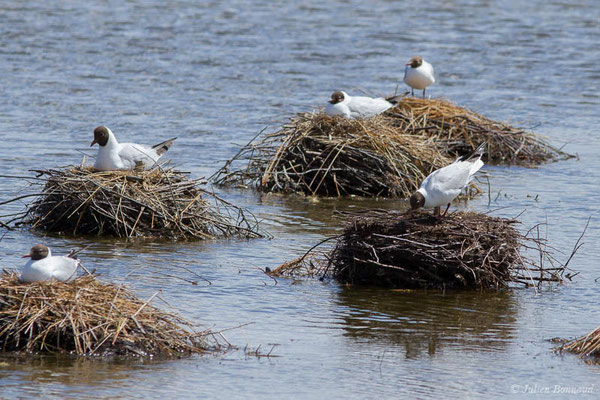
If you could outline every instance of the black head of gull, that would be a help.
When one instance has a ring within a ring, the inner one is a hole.
[[[410,202],[411,210],[416,210],[424,206],[425,202],[425,198],[423,194],[421,192],[417,191],[417,192],[413,193],[410,198]]]
[[[37,244],[31,248],[30,253],[23,256],[23,258],[29,257],[33,260],[40,260],[46,258],[49,254],[49,250],[47,246],[41,244]]]
[[[423,58],[419,56],[414,56],[416,57],[412,57],[406,65],[411,67],[412,68],[416,68],[420,67],[423,63]]]
[[[104,126],[98,126],[98,127],[94,129],[94,139],[91,143],[90,147],[97,143],[100,146],[104,146],[108,143],[109,137],[109,133],[108,129]]]
[[[334,104],[336,104],[344,101],[345,97],[342,91],[335,91],[331,96],[331,100],[330,98],[329,103]]]

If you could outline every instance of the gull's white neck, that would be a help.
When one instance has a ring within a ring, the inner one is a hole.
[[[346,104],[350,101],[351,97],[345,92],[344,91],[340,92],[344,95],[344,100],[339,104]]]
[[[108,128],[107,129],[109,136],[109,138],[105,146],[100,146],[100,150],[107,149],[105,150],[109,150],[120,147],[119,146],[119,144],[115,136],[112,131]]]

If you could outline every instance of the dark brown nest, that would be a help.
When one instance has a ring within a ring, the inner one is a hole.
[[[457,105],[445,99],[424,99],[413,97],[405,97],[397,105],[385,113],[391,119],[388,123],[402,132],[423,136],[431,140],[445,154],[452,157],[468,155],[478,147],[482,142],[487,142],[487,150],[486,159],[488,163],[510,165],[534,166],[547,162],[574,157],[550,145],[540,136],[532,132],[503,123],[491,120],[475,112]]]
[[[565,351],[571,353],[576,354],[582,358],[590,359],[591,361],[598,362],[600,361],[600,326],[593,331],[581,337],[572,340],[565,343],[555,350],[561,352]]]
[[[17,220],[17,225],[29,225],[35,230],[73,234],[110,235],[120,237],[155,237],[173,239],[210,239],[220,237],[241,237],[248,238],[261,236],[253,216],[247,217],[248,213],[200,187],[201,179],[189,179],[186,174],[172,169],[154,169],[146,171],[99,171],[89,168],[75,168],[40,170],[35,185],[44,185],[36,200],[28,206],[27,212],[13,220]]]
[[[276,132],[258,135],[211,178],[220,185],[251,187],[263,192],[298,192],[310,195],[333,196],[357,195],[367,197],[408,197],[429,173],[452,162],[455,157],[469,154],[482,143],[488,142],[488,150],[484,160],[499,164],[534,166],[542,163],[572,157],[546,143],[541,137],[530,132],[488,119],[476,113],[445,100],[406,97],[384,114],[373,118],[351,120],[340,117],[330,117],[322,112],[301,113],[292,118]]]
[[[179,316],[162,311],[149,304],[152,299],[143,302],[124,286],[100,283],[93,275],[82,276],[70,284],[54,281],[30,283],[20,283],[16,274],[4,271],[0,278],[0,347],[2,351],[50,352],[66,352],[79,355],[130,356],[178,356],[205,352],[209,347],[210,332],[193,332],[191,324]]]
[[[521,247],[531,247],[539,250],[539,239],[526,238],[513,226],[518,221],[469,212],[455,212],[440,220],[425,212],[406,214],[395,213],[384,210],[372,210],[362,213],[350,214],[351,219],[339,237],[333,250],[314,257],[302,257],[273,270],[272,275],[315,275],[329,276],[342,283],[371,285],[400,288],[473,289],[498,289],[508,287],[511,283],[534,284],[544,281],[562,281],[563,267],[540,268],[521,255]]]
[[[215,175],[215,183],[223,185],[251,186],[263,192],[298,192],[310,195],[335,196],[357,195],[367,197],[405,197],[411,194],[429,173],[452,162],[425,138],[400,132],[389,125],[388,118],[380,117],[358,120],[351,120],[340,117],[333,118],[321,113],[301,113],[292,119],[277,132],[265,135],[258,143],[251,142],[246,146]],[[230,170],[230,166],[240,160],[248,163],[239,169]]]

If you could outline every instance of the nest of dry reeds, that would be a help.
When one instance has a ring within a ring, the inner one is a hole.
[[[581,337],[572,340],[565,343],[555,350],[561,352],[565,351],[571,353],[576,354],[582,358],[592,359],[596,361],[600,361],[600,326],[593,331]]]
[[[149,304],[153,297],[144,302],[123,286],[101,283],[92,275],[83,276],[68,284],[55,281],[28,283],[21,283],[16,273],[4,271],[0,277],[0,347],[2,351],[53,352],[67,352],[79,355],[130,356],[176,356],[205,352],[209,347],[209,332],[193,332],[191,323],[176,315],[162,311]]]
[[[523,247],[539,248],[537,239],[524,236],[514,226],[518,221],[470,212],[455,212],[440,220],[425,212],[397,214],[386,210],[370,210],[365,212],[348,214],[350,220],[332,250],[311,257],[305,256],[284,264],[270,273],[274,275],[292,276],[296,275],[329,276],[342,283],[373,285],[400,288],[471,289],[498,289],[508,287],[511,283],[538,284],[543,281],[562,281],[563,267],[540,268],[520,254]]]
[[[487,150],[486,159],[488,163],[510,165],[534,166],[547,162],[574,157],[548,144],[541,136],[532,132],[500,122],[494,121],[466,108],[457,105],[445,99],[424,99],[413,97],[404,97],[396,106],[388,110],[385,115],[391,119],[387,122],[402,132],[426,137],[432,140],[436,147],[445,154],[452,157],[468,155],[478,147],[482,142],[487,142]]]
[[[249,187],[265,192],[299,192],[310,195],[335,196],[357,195],[367,197],[408,197],[429,173],[452,162],[455,157],[468,155],[482,143],[488,142],[488,150],[484,159],[493,163],[531,166],[571,156],[547,144],[539,135],[495,121],[445,100],[406,97],[382,115],[373,118],[352,120],[328,116],[322,112],[301,113],[293,117],[277,131],[258,135],[245,146],[212,177],[216,184]]]
[[[25,213],[16,217],[17,225],[29,225],[35,230],[73,234],[110,235],[120,237],[153,237],[173,239],[210,239],[220,237],[241,237],[248,238],[261,236],[256,221],[252,215],[200,187],[202,179],[189,179],[185,173],[171,169],[160,168],[144,171],[98,171],[92,168],[72,167],[73,168],[40,170],[34,184],[43,187],[36,200],[29,205]]]
[[[429,142],[420,137],[400,132],[387,123],[388,119],[381,116],[362,120],[351,120],[340,117],[330,117],[322,113],[301,113],[293,118],[277,132],[267,134],[256,143],[251,142],[233,159],[215,175],[215,183],[223,185],[251,186],[263,192],[299,192],[310,195],[335,196],[357,195],[361,196],[404,197],[410,195],[430,172],[452,162]],[[236,169],[236,161],[248,162],[246,166]]]

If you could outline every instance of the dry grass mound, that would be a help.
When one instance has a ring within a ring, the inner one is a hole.
[[[565,351],[571,353],[577,354],[579,357],[584,358],[592,359],[596,361],[600,361],[600,326],[593,331],[583,336],[567,342],[555,350],[561,352]]]
[[[179,356],[194,353],[204,353],[208,348],[208,332],[195,333],[191,329],[193,325],[176,315],[161,311],[149,304],[152,299],[144,302],[123,286],[101,283],[92,275],[83,276],[69,284],[54,281],[30,283],[20,283],[16,274],[4,271],[0,277],[0,345],[2,351],[53,352],[67,352],[79,355],[128,356]]]
[[[391,119],[388,123],[403,132],[423,136],[432,140],[439,149],[445,154],[452,157],[469,154],[477,148],[480,143],[487,142],[487,150],[486,159],[488,163],[510,165],[534,166],[547,162],[574,157],[550,145],[541,137],[533,133],[504,123],[491,120],[475,112],[457,105],[445,99],[424,99],[413,97],[405,97],[393,108],[385,113]]]
[[[357,195],[367,197],[408,197],[429,173],[452,162],[458,156],[468,155],[484,142],[488,142],[488,150],[483,159],[488,163],[533,166],[546,162],[572,157],[549,145],[539,135],[495,121],[445,100],[405,97],[395,106],[382,115],[373,118],[353,120],[328,116],[322,112],[301,113],[293,117],[276,132],[259,134],[210,179],[221,185],[251,187],[263,192],[300,192],[308,195],[337,196]]]
[[[305,256],[283,265],[271,272],[274,276],[289,275],[329,276],[342,283],[371,285],[400,288],[470,289],[498,289],[507,287],[512,283],[535,285],[543,281],[562,281],[563,267],[540,268],[521,255],[520,249],[529,245],[538,249],[538,240],[523,236],[513,225],[518,221],[469,212],[455,212],[440,220],[425,212],[407,214],[394,213],[384,210],[370,210],[365,212],[349,214],[350,219],[333,250],[314,257]]]
[[[277,132],[264,135],[257,143],[251,142],[246,146],[215,175],[215,183],[223,185],[250,186],[265,192],[301,192],[309,195],[338,196],[356,195],[360,196],[405,197],[411,194],[428,174],[452,161],[428,141],[410,134],[400,132],[389,125],[387,118],[379,117],[361,120],[350,120],[340,117],[330,117],[322,113],[301,113],[293,118]],[[240,160],[247,163],[244,168],[230,170],[230,166]]]
[[[73,234],[110,235],[120,237],[153,237],[173,239],[210,239],[220,237],[241,237],[248,238],[261,236],[255,219],[248,213],[200,187],[201,179],[189,179],[187,174],[171,169],[154,169],[146,171],[97,171],[92,168],[73,167],[65,169],[40,170],[34,185],[43,186],[41,192],[24,214],[15,218],[17,225],[29,225],[35,230]]]

